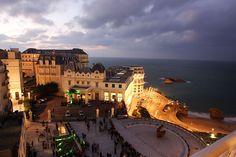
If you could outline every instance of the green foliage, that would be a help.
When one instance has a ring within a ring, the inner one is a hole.
[[[39,85],[32,91],[35,93],[40,95],[41,97],[54,95],[54,94],[58,92],[58,84],[54,82],[49,82],[51,83],[48,83],[44,85]]]
[[[72,88],[68,90],[67,89],[66,93],[70,98],[70,104],[77,104],[79,101],[74,102],[76,101],[73,99],[73,94],[80,95],[80,91]]]

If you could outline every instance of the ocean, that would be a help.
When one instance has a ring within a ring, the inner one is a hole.
[[[102,63],[106,67],[113,65],[125,65],[127,66],[132,65],[143,66],[145,69],[145,81],[150,85],[157,88],[168,97],[175,100],[185,103],[189,106],[190,111],[201,113],[207,113],[210,107],[216,107],[224,111],[225,116],[236,116],[236,62],[207,61],[179,60],[155,59],[142,59],[120,58],[90,58],[90,64],[95,63]],[[190,82],[186,83],[177,83],[170,85],[164,85],[161,79],[164,77],[170,77],[183,79]]]

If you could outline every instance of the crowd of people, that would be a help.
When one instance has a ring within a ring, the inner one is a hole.
[[[113,152],[106,152],[108,153],[104,156],[101,151],[98,143],[93,143],[91,146],[92,156],[95,157],[112,157],[112,154],[114,154],[114,156],[127,157],[143,157],[140,153],[133,148],[133,146],[126,141],[124,139],[115,128],[110,118],[109,120],[105,117],[98,121],[98,124],[99,132],[107,132],[114,143],[114,147]],[[87,130],[89,133],[90,129],[90,122],[89,120],[85,120],[85,125],[87,126]],[[86,134],[82,133],[82,137],[83,137],[86,142]],[[97,125],[97,121],[92,121],[94,125]],[[89,148],[90,150],[89,145],[87,151],[90,151]],[[89,157],[88,155],[84,155],[84,157]]]
[[[113,123],[111,119],[110,121],[109,119],[110,127],[108,131],[108,134],[109,132],[111,138],[114,142],[114,154],[117,154],[117,148],[119,145],[121,149],[120,153],[120,157],[144,157],[139,152],[135,150],[133,146],[126,141],[124,139],[120,134],[115,128]]]

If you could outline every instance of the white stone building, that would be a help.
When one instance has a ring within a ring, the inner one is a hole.
[[[52,53],[48,50],[50,53],[40,55],[39,59],[36,65],[35,64],[36,80],[37,84],[45,84],[51,82],[56,82],[59,86],[60,94],[66,96],[68,101],[72,98],[68,94],[68,90],[79,91],[79,94],[73,94],[73,99],[80,99],[82,98],[87,104],[89,100],[120,101],[125,101],[125,103],[130,103],[133,96],[139,96],[143,92],[144,84],[144,68],[137,66],[128,67],[118,66],[114,66],[107,69],[100,63],[95,64],[89,68],[88,63],[88,55],[83,50],[79,49],[81,51],[73,51],[61,50],[56,53]],[[68,53],[61,53],[66,52]]]
[[[21,58],[20,53],[18,49],[11,49],[6,52],[7,54],[7,55],[4,59],[4,57],[1,58],[2,62],[6,65],[6,69],[8,70],[9,83],[10,97],[12,101],[17,101],[21,99],[23,94],[23,80],[22,69]]]

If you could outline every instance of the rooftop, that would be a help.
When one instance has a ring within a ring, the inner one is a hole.
[[[115,82],[120,83],[125,83],[130,76],[132,76],[132,72],[128,67],[122,66],[111,66],[113,67],[109,67],[106,71],[106,82],[112,82],[117,83]]]
[[[78,48],[68,49],[41,49],[29,48],[24,51],[22,52],[25,54],[32,54],[30,53],[37,54],[63,54],[67,55],[70,54],[83,54],[87,55],[87,53],[83,51],[84,50]]]

